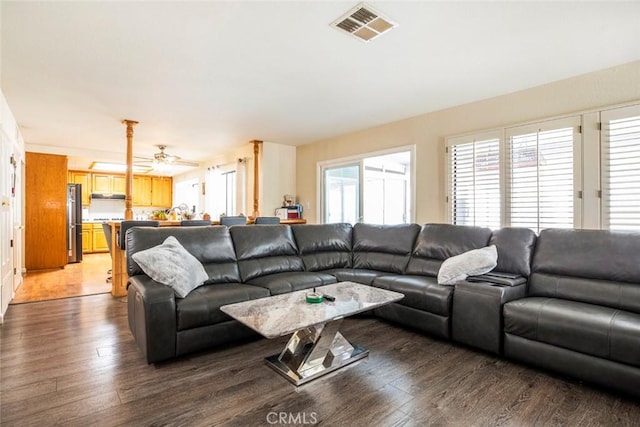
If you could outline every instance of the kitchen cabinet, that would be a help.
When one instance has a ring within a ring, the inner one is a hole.
[[[90,194],[92,191],[92,177],[91,173],[87,172],[77,171],[69,171],[69,175],[68,182],[70,183],[81,184],[82,188],[82,206],[89,206],[90,202]]]
[[[151,195],[152,189],[152,176],[133,176],[133,189],[132,202],[134,206],[152,206],[152,199]]]
[[[112,192],[115,193],[122,193],[122,194],[126,193],[126,176],[118,175],[113,175],[112,180]]]
[[[92,192],[99,193],[119,193],[124,194],[126,189],[126,180],[125,176],[121,175],[106,174],[92,173]]]
[[[155,207],[170,208],[172,205],[172,178],[168,177],[160,177],[154,176],[151,180],[151,205]]]
[[[109,252],[108,246],[104,232],[103,228],[102,223],[92,223],[92,252]]]
[[[171,177],[152,176],[142,175],[133,175],[132,198],[132,202],[133,206],[142,206],[149,207],[168,208],[172,207],[172,190],[173,182]],[[78,183],[82,185],[82,202],[83,206],[89,206],[91,201],[90,196],[91,193],[109,193],[126,194],[126,175],[77,171],[73,170],[68,172],[68,183]]]
[[[82,249],[83,253],[89,253],[93,252],[92,224],[82,224]]]

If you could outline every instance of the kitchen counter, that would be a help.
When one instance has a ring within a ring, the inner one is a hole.
[[[126,262],[125,251],[119,248],[117,242],[117,237],[120,227],[120,221],[109,221],[112,231],[111,241],[112,253],[112,296],[117,297],[122,297],[127,295],[126,287],[128,276],[126,268]],[[159,221],[159,225],[163,227],[174,226],[180,226],[182,221],[174,220]],[[281,220],[281,224],[306,224],[306,219],[289,219],[287,220]],[[219,221],[212,221],[212,225],[219,225]],[[253,224],[253,219],[248,219],[248,225]]]

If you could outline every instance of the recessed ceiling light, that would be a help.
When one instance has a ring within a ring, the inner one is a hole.
[[[331,26],[340,31],[348,34],[364,42],[368,42],[381,35],[398,26],[398,24],[385,17],[379,12],[365,3],[361,3],[333,22],[332,21]]]

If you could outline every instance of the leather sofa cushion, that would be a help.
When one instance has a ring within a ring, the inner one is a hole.
[[[276,295],[336,283],[337,281],[335,277],[329,274],[317,272],[287,272],[258,277],[248,282],[248,284],[261,287],[267,289],[272,295]]]
[[[290,226],[286,225],[266,225],[258,227],[231,227],[230,230],[235,248],[241,279],[245,283],[257,277],[278,273],[305,270],[302,260],[298,255],[298,250]]]
[[[637,258],[640,251],[640,232],[620,232],[600,230],[546,229],[539,234],[532,265],[532,274],[530,278],[529,295],[560,298],[607,306],[640,313],[640,263]]]
[[[358,223],[353,228],[353,268],[398,273],[403,273],[406,266],[419,230],[419,226],[415,224],[387,225],[384,226]]]
[[[371,285],[374,279],[379,276],[386,274],[377,270],[358,269],[346,268],[344,269],[335,269],[325,270],[324,273],[330,274],[336,277],[337,281],[340,282],[349,281],[367,285]]]
[[[442,260],[467,251],[487,246],[492,234],[491,230],[487,228],[446,224],[424,224],[416,240],[413,255],[424,258],[430,258]]]
[[[442,316],[449,316],[451,312],[451,304],[453,296],[454,287],[450,286],[444,286],[437,284],[436,278],[427,276],[410,276],[389,275],[377,277],[373,280],[372,286],[402,293],[406,296],[396,303]]]
[[[424,224],[421,229],[416,239],[409,263],[406,269],[406,274],[436,276],[443,260],[470,250],[484,247],[488,245],[492,232],[487,228],[446,224]]]
[[[259,227],[237,227],[229,228],[235,249],[236,256],[238,261],[257,258],[281,256],[298,256],[298,250],[290,226],[286,225],[267,225]]]
[[[302,259],[296,256],[274,256],[272,257],[268,257],[246,260],[238,262],[242,282],[246,283],[257,277],[279,273],[290,272],[302,272],[304,269]],[[259,226],[261,228],[267,226]]]
[[[491,230],[487,228],[445,224],[425,224],[421,228],[415,243],[411,257],[405,273],[427,276],[437,276],[443,261],[448,258],[475,249],[486,247],[491,237]]]
[[[545,229],[540,232],[534,257],[532,271],[542,273],[565,276],[570,276],[640,284],[640,263],[637,258],[640,251],[640,233],[634,232],[619,232],[603,230],[555,229]]]
[[[504,329],[505,333],[591,355],[635,366],[640,367],[640,315],[616,309],[585,303],[552,298],[530,297],[506,303],[504,307]]]
[[[234,248],[228,228],[220,226],[212,226],[210,227],[184,227],[132,228],[127,233],[127,265],[128,275],[132,276],[144,273],[140,267],[131,257],[133,253],[159,245],[169,236],[174,236],[186,250],[202,263],[209,276],[207,283],[220,282],[239,282],[240,278],[236,263]]]
[[[500,272],[516,274],[527,278],[531,272],[531,262],[536,243],[537,236],[531,229],[519,227],[507,227],[493,231],[489,244],[496,245],[498,253],[497,265],[495,270]]]
[[[177,327],[178,331],[221,323],[231,320],[229,316],[220,311],[220,307],[224,305],[260,298],[269,297],[269,291],[259,287],[235,283],[227,283],[225,284],[207,285],[197,288],[183,299],[176,299],[176,305]]]
[[[530,279],[528,296],[536,296],[558,298],[583,302],[640,313],[640,284],[637,284],[563,276],[539,273],[533,273]]]
[[[335,268],[347,268],[352,266],[352,224],[344,223],[338,224],[296,225],[291,227],[301,257],[307,271],[317,271]]]

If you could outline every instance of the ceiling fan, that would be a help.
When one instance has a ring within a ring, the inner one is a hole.
[[[173,165],[196,167],[198,167],[199,163],[183,160],[178,156],[166,153],[165,150],[168,147],[165,145],[156,145],[160,151],[154,154],[152,159],[148,158],[138,157],[136,163],[151,163],[151,167],[165,167]]]

